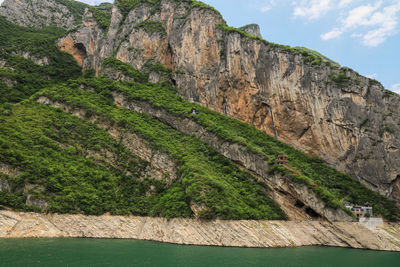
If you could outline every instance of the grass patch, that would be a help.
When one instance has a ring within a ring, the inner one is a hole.
[[[134,28],[139,29],[141,28],[145,30],[146,32],[151,33],[160,33],[160,34],[165,36],[167,34],[165,29],[161,22],[157,21],[152,21],[146,20],[134,26]]]

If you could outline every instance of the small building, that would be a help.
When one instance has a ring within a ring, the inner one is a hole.
[[[343,203],[347,209],[351,210],[355,215],[358,218],[373,217],[373,208],[371,207],[369,203],[367,203],[363,206],[358,205],[354,205],[350,203],[344,201]]]
[[[353,206],[351,209],[351,211],[355,214],[357,218],[364,217],[363,214],[362,207],[360,206]]]
[[[288,163],[288,157],[285,155],[279,155],[277,159],[277,163],[283,165]]]
[[[363,217],[373,217],[373,211],[372,207],[368,206],[364,206],[363,208],[362,206],[363,213]]]

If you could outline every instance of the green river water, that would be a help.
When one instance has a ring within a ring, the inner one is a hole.
[[[380,267],[387,266],[400,266],[400,253],[321,247],[286,248],[280,249],[227,248],[217,247],[184,246],[145,241],[127,240],[81,239],[0,239],[0,266],[167,266],[185,266],[202,267],[227,266],[231,267],[238,266],[337,266],[376,266]]]

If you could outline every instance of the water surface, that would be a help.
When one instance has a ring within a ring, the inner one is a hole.
[[[82,239],[0,239],[0,266],[142,266],[188,266],[192,267],[245,266],[305,266],[309,267],[318,266],[377,266],[381,267],[388,266],[400,266],[400,253],[394,252],[383,252],[325,247],[312,247],[272,249],[234,248],[187,246],[183,246],[144,241],[130,240]]]

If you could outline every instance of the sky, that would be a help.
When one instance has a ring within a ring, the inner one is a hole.
[[[346,67],[350,67],[362,75],[378,80],[388,89],[400,93],[400,0],[201,0],[219,10],[230,26],[239,27],[252,23],[256,23],[260,25],[262,35],[265,40],[276,43],[293,46],[303,46],[317,51]],[[114,2],[110,0],[79,0],[83,2],[94,5],[104,2]]]

